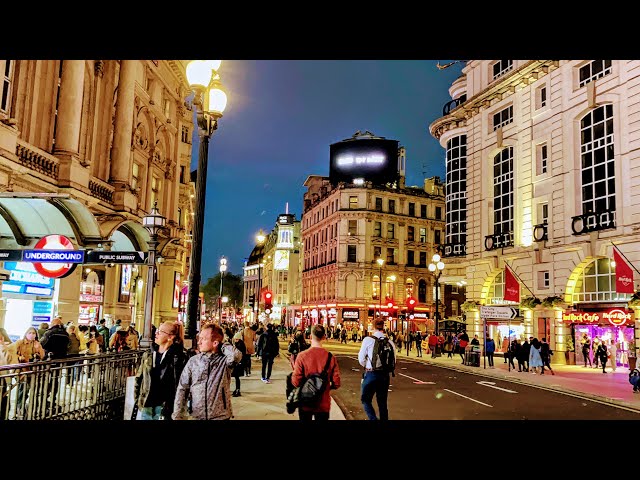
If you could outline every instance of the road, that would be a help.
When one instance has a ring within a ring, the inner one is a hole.
[[[388,400],[390,419],[395,420],[549,420],[620,420],[629,419],[640,420],[640,413],[627,409],[588,398],[583,398],[481,375],[472,374],[410,360],[399,357],[395,377],[391,378]],[[359,344],[346,346],[328,342],[326,347],[336,355],[340,365],[342,386],[331,394],[346,408],[345,416],[358,420],[366,419],[360,400],[360,389],[362,370],[357,360]],[[375,397],[373,404],[377,411]]]

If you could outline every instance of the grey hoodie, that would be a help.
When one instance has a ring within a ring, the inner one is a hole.
[[[205,420],[223,420],[231,418],[232,414],[230,387],[231,374],[233,367],[242,359],[242,353],[236,348],[227,342],[223,347],[223,353],[200,353],[190,358],[181,375],[175,396],[174,409],[172,416],[174,420],[186,419]],[[191,396],[192,412],[189,416],[187,412],[187,399]]]

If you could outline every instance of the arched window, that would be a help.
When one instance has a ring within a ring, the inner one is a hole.
[[[615,200],[615,185],[613,131],[613,107],[610,103],[593,110],[583,117],[581,121],[581,169],[582,191],[582,213],[614,211],[616,207]]]
[[[463,253],[462,245],[466,244],[466,134],[452,138],[447,142],[446,165],[446,244],[454,244],[453,253]]]
[[[395,297],[395,283],[396,279],[395,275],[390,275],[386,277],[386,294],[390,299],[394,299]]]
[[[600,258],[594,260],[586,266],[576,281],[573,296],[573,303],[584,302],[613,301],[628,301],[631,295],[616,292],[615,267],[611,267],[611,260],[608,258]]]
[[[501,271],[495,278],[489,289],[488,302],[489,305],[494,304],[494,305],[505,304],[517,304],[518,302],[509,301],[505,301],[504,298],[505,285],[504,276],[504,271]]]
[[[414,291],[414,281],[410,278],[408,278],[405,283],[406,294],[406,298],[413,297]]]
[[[379,297],[380,282],[380,278],[377,274],[372,277],[372,298],[374,299],[378,299]]]
[[[494,234],[513,232],[514,228],[514,220],[513,207],[514,203],[513,196],[513,147],[509,147],[502,150],[499,154],[494,157],[494,176],[493,180],[494,188]]]
[[[421,303],[426,303],[427,301],[426,295],[427,293],[427,285],[425,280],[421,279],[420,281],[419,279],[418,290],[418,301]]]

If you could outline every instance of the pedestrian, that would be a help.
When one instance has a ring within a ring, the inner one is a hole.
[[[199,353],[190,358],[181,374],[176,393],[172,418],[178,420],[190,418],[196,420],[229,420],[232,416],[232,408],[230,396],[230,386],[231,372],[235,366],[242,359],[242,353],[230,343],[223,343],[224,333],[220,326],[210,323],[201,328],[198,338],[198,347]],[[191,413],[187,414],[187,402],[191,397]]]
[[[543,364],[541,370],[541,374],[544,374],[545,365],[554,376],[555,374],[550,365],[550,358],[553,353],[550,348],[549,344],[546,341],[546,337],[542,337],[541,341],[540,350],[540,354]]]
[[[290,354],[289,358],[292,370],[293,370],[295,363],[296,358],[299,353],[309,348],[310,346],[306,341],[303,332],[300,330],[296,330],[295,334],[288,347],[288,351]],[[345,331],[343,328],[343,332]]]
[[[384,319],[377,319],[374,324],[375,330],[372,335],[364,338],[358,356],[359,363],[365,368],[364,378],[361,387],[361,402],[369,420],[377,420],[378,418],[372,404],[374,393],[377,401],[380,420],[388,420],[388,409],[387,402],[389,382],[390,383],[389,372],[384,370],[374,370],[372,363],[374,349],[377,339],[388,338],[384,333]],[[391,339],[387,339],[394,351],[394,358],[396,355],[396,347]]]
[[[511,342],[508,353],[508,357],[509,361],[508,368],[512,368],[515,369],[514,359],[520,358],[521,346],[518,340],[514,339]],[[519,369],[518,371],[522,372],[522,365],[519,359],[518,364]]]
[[[522,343],[520,351],[521,355],[518,359],[519,365],[521,362],[523,371],[529,372],[529,361],[531,344],[529,343],[534,339],[531,336],[528,342],[526,337],[524,343]]]
[[[106,326],[106,319],[102,318],[99,322],[99,324],[97,327],[97,331],[102,337],[103,343],[100,347],[100,353],[106,352],[106,348],[109,344],[110,336],[109,330]],[[156,337],[151,337],[154,338]]]
[[[588,361],[589,367],[593,366],[591,361],[590,356],[591,341],[587,334],[588,333],[584,333],[580,342],[582,347],[581,349],[582,351],[584,362],[584,368],[586,368]]]
[[[67,327],[66,331],[67,331],[69,340],[66,358],[80,357],[81,341],[81,335],[76,331],[77,327],[72,324]],[[66,364],[69,368],[66,369],[67,374],[67,386],[72,386],[76,380],[79,380],[80,376],[80,368],[76,366],[82,363],[82,361],[73,361]]]
[[[260,336],[260,348],[262,363],[262,381],[265,383],[270,384],[271,382],[270,378],[275,357],[279,355],[279,346],[278,337],[274,330],[274,325],[270,323],[267,326],[267,330]]]
[[[417,355],[417,357],[422,357],[422,339],[420,331],[416,331],[415,334],[415,340]]]
[[[238,397],[242,395],[240,390],[241,384],[240,377],[245,374],[245,367],[244,362],[249,361],[250,363],[250,357],[246,353],[246,347],[243,340],[243,336],[241,330],[233,336],[232,344],[242,353],[242,357],[240,362],[234,367],[232,374],[235,380],[235,388],[232,394],[233,397]]]
[[[245,327],[243,331],[243,340],[245,344],[247,350],[247,354],[251,356],[255,353],[255,346],[256,334],[254,329],[253,329],[248,321],[245,321]],[[248,368],[246,372],[246,376],[250,376],[251,370],[251,365],[249,362]]]
[[[530,346],[529,359],[528,364],[533,374],[538,373],[538,368],[541,368],[543,366],[542,359],[540,353],[540,343],[537,338],[533,338]]]
[[[611,361],[611,367],[613,372],[617,371],[616,370],[617,364],[617,345],[615,339],[611,339],[610,345],[609,348],[609,354]]]
[[[494,368],[494,361],[495,343],[493,339],[489,336],[488,336],[485,342],[486,350],[486,354],[490,368]]]
[[[29,327],[26,331],[23,338],[15,341],[15,350],[18,357],[18,363],[24,363],[34,362],[45,359],[45,352],[37,338],[37,330],[33,327]],[[26,399],[29,393],[31,383],[31,379],[26,375],[21,375],[18,379],[17,399],[16,410],[15,414],[17,419],[23,419],[25,415],[25,407],[28,403]],[[20,370],[22,372],[27,372],[32,370],[27,367]]]
[[[48,330],[49,326],[50,325],[46,322],[42,322],[39,327],[37,331],[37,339],[40,341],[43,337],[44,333]]]
[[[406,350],[406,355],[409,356],[414,338],[412,333],[410,332],[408,332],[406,336],[405,344]]]
[[[462,364],[466,363],[465,362],[465,356],[464,358],[466,348],[469,343],[469,337],[465,330],[463,330],[458,336],[458,352],[460,355],[462,360]]]
[[[596,351],[595,356],[598,357],[602,365],[602,367],[603,373],[607,373],[605,369],[608,357],[608,353],[606,344],[602,341],[601,340],[598,344]]]
[[[112,337],[120,326],[121,326],[121,319],[117,319],[114,325],[111,326],[109,330],[109,336]]]
[[[436,358],[437,354],[437,347],[438,337],[434,334],[436,333],[432,333],[429,337],[428,339],[428,343],[429,349],[431,352],[431,358]]]
[[[44,334],[40,342],[45,351],[47,359],[63,359],[67,357],[67,350],[69,343],[69,335],[63,325],[62,317],[58,315],[52,320],[50,328]],[[50,413],[56,408],[58,390],[61,379],[62,369],[52,369],[49,376],[49,383],[47,389],[50,394],[47,406],[47,409],[51,408]],[[39,410],[37,404],[34,411]]]
[[[136,374],[135,387],[135,397],[140,413],[140,420],[171,420],[178,381],[187,361],[187,357],[183,343],[182,325],[172,321],[165,321],[157,328],[154,341],[150,349],[145,350]]]
[[[326,335],[324,326],[318,324],[313,326],[311,334],[311,347],[301,352],[297,355],[291,380],[293,386],[296,387],[300,386],[305,378],[310,375],[322,373],[327,363],[329,352],[323,347],[323,343],[326,339]],[[324,421],[329,420],[331,401],[330,390],[339,388],[341,384],[340,372],[337,360],[335,356],[331,356],[327,373],[327,386],[330,388],[325,388],[320,399],[315,404],[301,405],[298,409],[299,419],[302,421],[308,421],[313,420]]]
[[[347,330],[348,329],[344,328],[340,331],[340,340],[341,345],[342,343],[347,344]]]

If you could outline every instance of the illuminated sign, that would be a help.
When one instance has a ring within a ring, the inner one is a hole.
[[[103,301],[103,296],[101,295],[87,294],[80,294],[80,296],[79,300],[82,302],[102,303]]]
[[[562,319],[567,322],[576,323],[599,323],[601,319],[607,321],[613,325],[618,326],[628,324],[633,324],[632,314],[621,309],[612,309],[607,311],[595,312],[571,312],[563,313]]]
[[[396,181],[398,177],[398,141],[371,136],[367,138],[353,138],[338,142],[330,145],[330,182],[335,185],[339,182],[352,183],[355,178],[363,181],[370,181],[374,184],[382,185]]]
[[[47,235],[39,240],[35,245],[33,250],[27,250],[23,251],[23,261],[32,261],[37,272],[46,277],[51,278],[63,278],[70,274],[74,271],[76,264],[84,262],[84,251],[76,251],[72,242],[68,237],[61,235]]]
[[[4,262],[4,268],[10,272],[8,281],[3,282],[2,287],[2,292],[24,294],[28,294],[44,296],[51,296],[53,291],[54,283],[54,279],[45,277],[37,272],[32,262]]]
[[[353,310],[349,310],[343,309],[342,314],[342,318],[348,320],[359,320],[360,313],[358,309]]]

